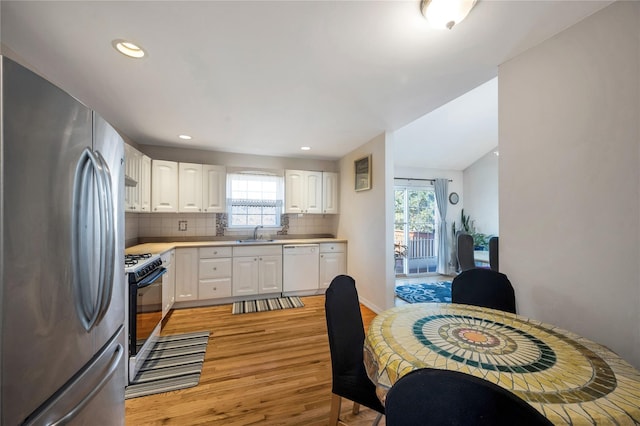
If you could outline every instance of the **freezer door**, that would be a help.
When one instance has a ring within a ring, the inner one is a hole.
[[[69,423],[81,425],[124,425],[124,398],[125,378],[121,373],[124,369],[126,354],[124,342],[124,327],[120,327],[116,336],[108,342],[105,348],[68,383],[25,421],[23,425],[63,425]]]

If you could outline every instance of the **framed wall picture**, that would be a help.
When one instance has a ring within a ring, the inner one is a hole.
[[[362,191],[371,189],[372,168],[371,167],[371,155],[367,156],[354,161],[355,173],[355,191]]]

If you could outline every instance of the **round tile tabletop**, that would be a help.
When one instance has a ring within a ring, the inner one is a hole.
[[[370,325],[365,342],[364,355],[368,374],[377,387],[377,395],[384,402],[388,389],[401,377],[416,368],[433,368],[460,371],[488,380],[509,390],[536,408],[555,424],[640,424],[640,372],[607,348],[565,330],[510,313],[473,306],[453,304],[421,303],[400,306],[385,311],[376,317]]]

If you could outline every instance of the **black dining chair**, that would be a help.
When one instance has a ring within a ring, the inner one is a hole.
[[[332,371],[332,395],[330,419],[330,426],[337,425],[341,408],[342,397],[354,402],[353,413],[358,414],[360,405],[373,409],[379,413],[374,424],[378,422],[385,411],[375,392],[375,386],[366,373],[363,358],[363,348],[365,335],[358,297],[354,279],[347,275],[339,275],[334,278],[325,293],[325,312],[331,357]]]
[[[516,313],[515,293],[510,281],[505,274],[489,269],[479,268],[475,268],[462,272],[453,279],[451,289],[451,298],[453,303],[472,305],[496,309],[512,313]]]
[[[498,249],[499,237],[491,237],[489,240],[489,257],[490,269],[495,271],[499,271],[499,258]]]
[[[465,233],[460,233],[457,237],[457,257],[460,268],[461,271],[465,271],[470,269],[475,268],[474,249],[474,243],[472,235]]]
[[[552,422],[525,401],[507,390],[493,383],[462,372],[425,368],[412,371],[399,379],[388,392],[385,404],[387,426],[485,426],[543,426],[552,425]]]

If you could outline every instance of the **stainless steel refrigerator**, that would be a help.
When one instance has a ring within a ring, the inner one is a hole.
[[[124,203],[123,141],[115,130],[94,112],[51,83],[7,58],[0,56],[1,76],[0,142],[1,218],[0,356],[1,406],[0,421],[2,425],[35,424],[76,424],[99,425],[124,424],[125,350],[124,316],[125,304],[124,269]]]

